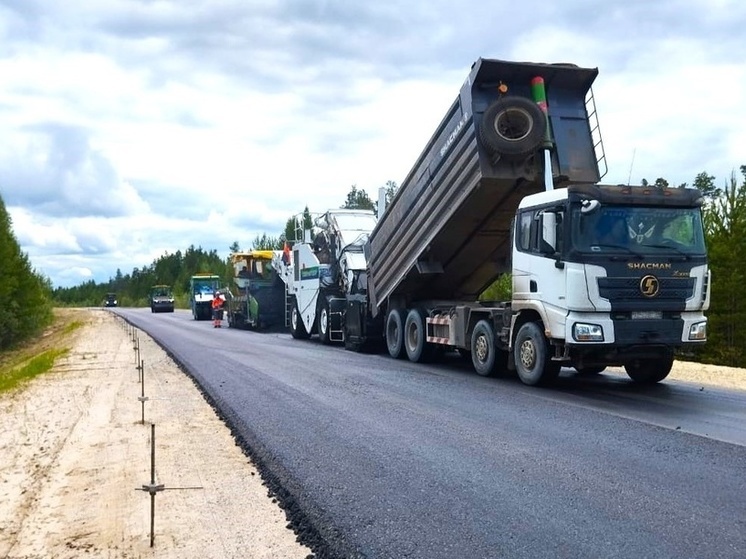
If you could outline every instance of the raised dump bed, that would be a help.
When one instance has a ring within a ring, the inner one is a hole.
[[[582,68],[569,64],[519,63],[480,58],[474,65],[459,94],[369,238],[366,249],[369,268],[368,291],[373,313],[389,298],[397,298],[408,303],[419,300],[448,299],[473,300],[501,274],[509,270],[511,221],[522,197],[545,189],[543,149],[550,145],[554,187],[561,187],[571,183],[597,183],[600,179],[597,146],[587,104],[591,86],[598,72],[596,68]],[[532,85],[538,77],[544,79],[548,114],[543,113]]]

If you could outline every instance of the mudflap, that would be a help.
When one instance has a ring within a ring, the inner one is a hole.
[[[381,313],[377,318],[373,319],[368,311],[368,301],[364,295],[352,295],[347,297],[346,304],[346,310],[344,317],[345,349],[360,352],[379,352],[383,346],[383,322]]]

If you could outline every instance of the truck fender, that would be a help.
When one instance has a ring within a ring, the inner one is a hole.
[[[517,333],[525,322],[537,322],[541,324],[546,338],[550,338],[549,333],[546,327],[548,323],[548,317],[544,305],[540,304],[532,304],[523,309],[519,310],[512,315],[510,327],[510,345],[509,349],[512,351],[516,338]]]

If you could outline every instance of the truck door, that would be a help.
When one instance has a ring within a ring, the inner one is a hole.
[[[294,265],[293,292],[295,296],[299,313],[307,332],[311,332],[316,319],[317,302],[322,274],[327,271],[328,267],[320,264],[314,253],[308,244],[303,243],[293,246],[293,261]]]
[[[513,301],[516,309],[534,308],[548,323],[544,326],[552,331],[552,337],[564,337],[564,325],[566,313],[565,292],[566,288],[564,268],[561,264],[561,255],[563,251],[563,210],[555,208],[529,208],[520,213],[516,222],[515,244],[513,254]]]

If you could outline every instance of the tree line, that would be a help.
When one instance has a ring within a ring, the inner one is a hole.
[[[746,265],[746,169],[746,165],[740,166],[741,180],[740,184],[734,171],[722,189],[715,187],[715,178],[705,173],[698,175],[701,184],[707,188],[700,188],[707,196],[707,202],[703,209],[703,219],[712,279],[710,308],[708,312],[708,341],[697,355],[699,361],[746,368]]]
[[[208,250],[192,245],[184,251],[179,250],[172,254],[166,253],[147,265],[133,269],[131,273],[123,273],[119,268],[109,281],[100,283],[90,280],[78,286],[54,289],[50,295],[58,306],[101,306],[107,293],[115,292],[121,306],[147,306],[151,286],[161,284],[172,286],[177,306],[188,307],[190,278],[197,273],[209,273],[221,276],[225,285],[233,284],[233,270],[229,259],[220,257],[216,249]],[[312,228],[313,218],[307,206],[301,214],[288,218],[284,230],[276,237],[265,233],[255,237],[248,248],[242,249],[238,241],[234,241],[228,248],[230,252],[240,252],[244,250],[281,250],[286,242],[293,242],[302,238],[302,230]],[[342,208],[376,210],[376,205],[365,190],[352,185]],[[397,186],[395,182],[389,180],[385,187],[386,197],[389,202],[395,193]]]
[[[255,238],[251,246],[251,250],[281,250],[286,242],[293,242],[302,239],[302,232],[313,227],[313,217],[307,206],[301,214],[288,218],[283,232],[277,237],[269,236],[265,233]],[[378,209],[377,204],[370,197],[366,190],[360,189],[356,185],[352,185],[341,208],[346,209],[358,209],[371,210],[377,215]],[[383,188],[386,204],[390,203],[398,188],[397,183],[389,180]],[[229,247],[232,252],[240,252],[240,247],[237,241]]]
[[[198,273],[208,273],[220,275],[228,282],[230,275],[230,266],[226,259],[220,256],[216,249],[208,250],[191,245],[185,251],[177,250],[174,254],[167,253],[161,256],[148,265],[134,268],[130,273],[123,274],[121,270],[117,269],[115,275],[106,282],[98,283],[92,279],[77,286],[64,288],[58,287],[51,292],[54,303],[60,306],[101,306],[107,293],[115,292],[120,306],[147,306],[151,288],[155,285],[167,285],[171,287],[177,299],[185,306],[191,277]]]
[[[92,280],[75,287],[52,289],[51,282],[32,269],[27,257],[21,250],[13,234],[9,217],[0,197],[0,255],[2,266],[0,281],[0,295],[6,303],[0,310],[0,351],[38,332],[51,321],[52,306],[96,306],[101,304],[107,292],[116,292],[122,306],[144,306],[150,289],[155,283],[172,285],[178,302],[185,306],[190,277],[196,273],[207,272],[215,273],[224,278],[226,284],[231,284],[232,270],[227,259],[220,257],[217,251],[191,246],[185,250],[163,255],[150,264],[123,275],[120,269],[108,282],[98,283]],[[715,177],[704,172],[696,176],[691,186],[698,188],[704,196],[703,220],[712,277],[710,310],[706,313],[708,317],[708,342],[692,357],[701,362],[741,367],[746,367],[746,266],[746,258],[746,164],[740,168],[740,178],[734,171],[722,187],[717,187]],[[288,219],[284,230],[277,236],[260,235],[254,239],[249,249],[281,249],[285,242],[296,240],[298,231],[311,225],[311,215],[307,207],[302,214]],[[375,209],[376,205],[365,191],[353,185],[342,207]],[[484,293],[488,298],[499,299],[510,297],[510,277],[502,277]],[[674,188],[662,177],[651,183],[643,179],[643,185],[661,188]],[[396,184],[389,180],[386,196],[390,200],[396,192]],[[237,241],[229,249],[236,252],[240,249]]]
[[[53,316],[52,311],[51,282],[41,274],[33,269],[27,255],[23,253],[13,232],[11,220],[2,197],[0,197],[0,302],[0,352],[12,348],[24,341],[38,335],[52,322]]]

